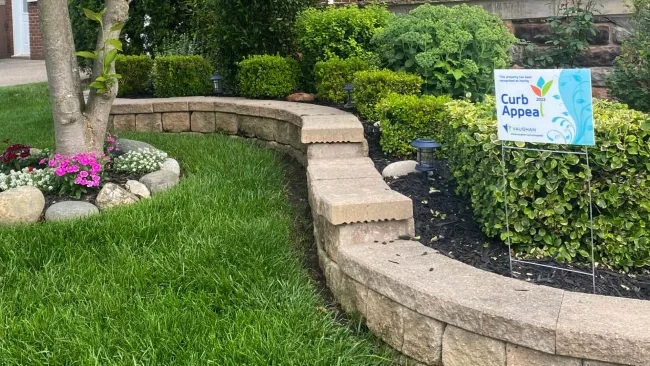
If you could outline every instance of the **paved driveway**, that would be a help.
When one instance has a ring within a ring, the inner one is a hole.
[[[35,60],[15,59],[12,58],[8,59],[0,59],[0,86],[6,86],[40,82],[47,81],[45,62],[41,60]]]

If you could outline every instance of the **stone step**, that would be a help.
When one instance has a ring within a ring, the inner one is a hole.
[[[355,158],[368,157],[368,147],[367,143],[364,139],[362,142],[338,143],[316,143],[307,145],[307,156],[309,161],[316,160],[323,160]]]
[[[356,116],[350,114],[346,115],[328,116],[311,115],[302,117],[302,143],[308,144],[311,143],[351,142],[361,142],[365,140],[363,126]]]
[[[308,180],[325,180],[348,179],[373,178],[381,178],[381,176],[375,168],[374,164],[370,158],[350,158],[348,159],[314,160],[311,160],[307,170]]]

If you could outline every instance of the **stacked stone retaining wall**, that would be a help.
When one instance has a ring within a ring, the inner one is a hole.
[[[480,270],[449,258],[417,242],[398,240],[400,236],[414,234],[413,209],[410,199],[390,189],[367,156],[368,151],[361,122],[354,116],[334,108],[278,101],[257,101],[235,98],[192,98],[140,100],[117,99],[111,113],[111,123],[117,131],[188,133],[220,133],[243,136],[288,154],[307,167],[309,198],[314,219],[314,231],[320,263],[333,294],[347,312],[360,312],[365,317],[368,327],[381,339],[404,355],[404,360],[427,365],[462,366],[575,366],[650,365],[650,302],[575,293],[527,283]]]

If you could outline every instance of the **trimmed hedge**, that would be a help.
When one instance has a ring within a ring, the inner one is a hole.
[[[250,98],[283,98],[292,93],[297,89],[298,85],[299,67],[297,61],[291,58],[286,58],[279,56],[262,55],[260,56],[252,56],[239,63],[240,70],[238,75],[238,79],[241,95]]]
[[[314,72],[316,79],[316,88],[319,99],[338,104],[342,104],[346,102],[349,94],[344,90],[345,86],[353,82],[355,73],[357,72],[371,69],[371,63],[358,57],[354,57],[346,59],[342,59],[335,57],[325,61],[318,62],[315,67]]]
[[[446,103],[450,102],[452,98],[445,96],[424,96],[420,97],[412,95],[391,94],[377,103],[377,112],[380,117],[382,133],[380,142],[383,151],[389,155],[410,156],[416,151],[409,144],[417,138],[431,138],[441,142],[443,125],[446,115]]]
[[[376,104],[382,99],[392,93],[408,95],[420,95],[423,80],[420,76],[383,69],[382,70],[362,71],[355,74],[354,83],[354,90],[353,94],[356,107],[358,111],[364,119],[374,121],[380,119],[376,111]]]
[[[508,195],[504,199],[501,155],[501,143],[497,137],[497,125],[494,99],[490,98],[486,103],[474,105],[468,102],[450,102],[443,132],[443,142],[451,170],[458,183],[458,191],[471,199],[475,216],[487,235],[507,239],[503,199],[508,200],[512,243],[517,249],[532,258],[550,256],[562,261],[588,261],[591,256],[589,228],[589,203],[586,179],[586,159],[575,155],[528,151],[509,151],[506,158],[507,172],[509,184]],[[595,258],[597,262],[623,269],[650,265],[650,244],[647,224],[650,220],[650,116],[627,108],[623,105],[599,101],[594,105],[597,147],[590,147],[596,249]],[[568,150],[567,146],[552,146],[553,149]]]
[[[119,81],[119,86],[118,97],[137,95],[146,95],[151,93],[151,73],[153,68],[154,62],[150,57],[145,55],[137,56],[132,56],[118,55],[115,62],[116,73],[121,75],[122,78]]]
[[[304,81],[308,87],[313,87],[314,79],[313,75],[315,64],[320,61],[325,61],[334,57],[342,58],[359,57],[369,60],[379,58],[374,52],[377,47],[371,43],[373,36],[386,25],[393,16],[385,6],[371,5],[359,8],[356,4],[340,7],[309,8],[299,15],[296,23],[297,43],[299,51],[302,55],[302,68]]]
[[[199,96],[210,95],[212,88],[210,78],[213,73],[213,67],[204,59],[200,56],[164,56],[166,57],[156,57],[152,74],[152,81],[154,89],[154,96],[160,98],[190,96]]]

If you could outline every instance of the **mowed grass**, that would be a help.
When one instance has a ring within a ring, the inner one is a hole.
[[[307,271],[301,264],[301,254],[293,243],[294,212],[288,201],[281,163],[273,153],[227,137],[153,134],[130,134],[135,138],[146,140],[177,158],[183,167],[184,178],[177,188],[134,206],[115,209],[93,218],[81,221],[0,229],[0,365],[377,365],[390,363],[368,334],[339,324],[332,313],[325,310]],[[45,84],[0,89],[0,138],[41,147],[53,147],[52,122]]]

